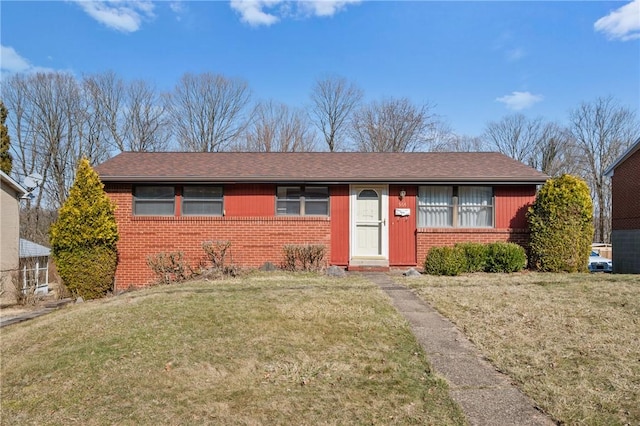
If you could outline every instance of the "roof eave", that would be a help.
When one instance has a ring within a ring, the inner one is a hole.
[[[640,149],[640,138],[638,138],[619,158],[604,171],[603,175],[610,178],[614,175],[615,168]]]
[[[102,176],[101,180],[105,183],[178,183],[190,184],[212,182],[219,183],[298,183],[307,182],[329,184],[372,183],[413,184],[425,184],[429,183],[442,184],[466,184],[470,183],[477,184],[494,184],[519,185],[544,184],[547,180],[548,176],[536,177],[473,177],[469,178],[451,177],[423,178],[425,179],[401,177],[351,177],[347,178],[325,177],[280,177],[276,176],[264,177],[253,176],[249,177],[205,177],[183,176]]]

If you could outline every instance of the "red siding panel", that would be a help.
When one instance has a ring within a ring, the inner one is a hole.
[[[416,265],[416,233],[417,213],[416,208],[417,186],[408,186],[390,185],[389,190],[389,263],[394,266],[411,265]],[[410,216],[395,216],[395,208],[406,208],[410,209]],[[401,200],[399,195],[401,190],[407,191],[405,197]]]
[[[225,216],[236,217],[250,217],[271,216],[275,216],[275,203],[276,189],[275,185],[269,184],[237,184],[233,185],[224,185],[224,202]]]
[[[536,188],[533,184],[528,186],[498,186],[494,188],[495,203],[496,215],[495,213],[496,223],[495,229],[502,229],[506,228],[517,229],[524,229],[528,227],[526,217],[526,213],[529,206],[535,201]]]
[[[331,218],[331,264],[346,266],[349,260],[349,246],[350,224],[349,191],[349,185],[331,186],[330,214]]]

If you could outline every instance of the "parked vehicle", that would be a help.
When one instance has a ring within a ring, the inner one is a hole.
[[[590,272],[612,272],[612,260],[601,256],[596,252],[592,251],[589,258],[588,268]]]

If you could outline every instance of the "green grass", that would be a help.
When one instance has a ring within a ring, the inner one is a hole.
[[[157,287],[108,299],[70,306],[46,316],[1,329],[1,418],[3,424],[294,424],[465,424],[463,414],[448,395],[447,384],[430,373],[429,363],[405,322],[390,305],[385,295],[374,285],[358,277],[334,279],[312,275],[276,274],[254,274],[238,279]]]
[[[401,282],[412,287],[421,297],[454,322],[498,369],[509,375],[541,408],[563,424],[582,425],[640,425],[640,276],[634,275],[520,273],[516,274],[474,274],[450,278],[425,276],[414,279],[398,278]]]

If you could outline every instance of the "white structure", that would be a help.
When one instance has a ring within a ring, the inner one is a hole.
[[[36,294],[48,294],[49,274],[49,257],[51,253],[51,249],[24,239],[19,239],[19,253],[21,277],[23,285],[22,289],[25,294],[29,289],[33,289]]]

